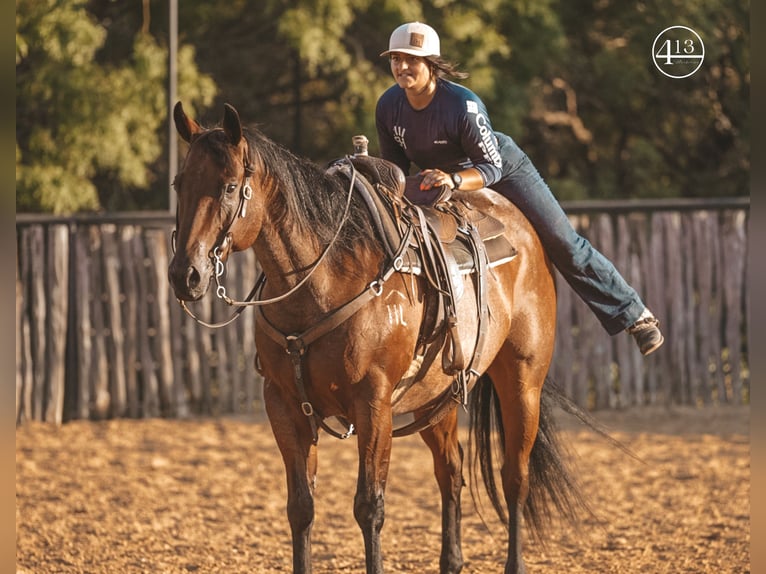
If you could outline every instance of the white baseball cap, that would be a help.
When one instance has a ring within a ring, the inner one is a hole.
[[[389,43],[389,49],[379,55],[385,56],[392,52],[399,52],[412,55],[424,57],[431,56],[440,56],[440,41],[437,32],[431,27],[425,24],[418,22],[412,22],[401,25],[392,32]]]

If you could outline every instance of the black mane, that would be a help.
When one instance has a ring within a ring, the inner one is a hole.
[[[271,205],[276,225],[292,228],[297,238],[311,234],[315,236],[318,244],[323,246],[329,244],[338,229],[345,209],[349,183],[340,178],[328,176],[321,168],[311,161],[299,157],[270,139],[256,129],[246,129],[244,133],[251,155],[251,161],[259,177],[276,181],[281,193],[275,196]],[[370,218],[369,211],[358,194],[353,193],[346,220],[330,254],[336,261],[345,254],[357,255],[361,246],[379,246],[380,242]],[[223,131],[216,130],[206,133],[207,147],[221,166],[227,168],[240,159],[232,156],[230,147]],[[215,137],[218,132],[222,137]]]

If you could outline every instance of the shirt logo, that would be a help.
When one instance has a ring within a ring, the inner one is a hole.
[[[473,114],[477,114],[478,112],[478,104],[474,101],[469,101],[466,101],[466,108],[467,112]]]
[[[394,126],[393,130],[394,134],[394,139],[403,149],[407,149],[407,147],[404,138],[404,136],[406,129],[400,126]]]
[[[497,147],[497,141],[494,134],[490,128],[487,118],[482,114],[478,114],[476,118],[476,124],[479,130],[482,140],[479,145],[484,153],[484,157],[498,168],[502,168],[502,159]]]

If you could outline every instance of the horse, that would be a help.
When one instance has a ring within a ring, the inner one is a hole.
[[[438,354],[403,397],[393,400],[399,382],[411,371],[432,288],[426,279],[391,267],[370,209],[343,178],[269,140],[258,128],[244,128],[236,110],[226,103],[221,125],[206,129],[186,114],[180,101],[174,106],[174,126],[189,147],[176,179],[177,207],[174,252],[168,271],[169,282],[181,304],[201,299],[220,275],[231,254],[252,248],[261,267],[256,322],[256,366],[263,375],[263,398],[268,419],[285,467],[287,486],[287,513],[292,539],[292,568],[295,573],[311,573],[311,546],[319,434],[331,427],[323,421],[333,416],[349,425],[357,439],[359,473],[352,508],[364,540],[366,573],[383,573],[381,534],[384,518],[384,497],[394,434],[394,416],[426,417],[443,392],[455,384],[455,375],[446,372]],[[525,519],[539,536],[553,505],[567,512],[575,494],[555,442],[554,423],[545,405],[544,385],[554,349],[556,295],[551,266],[534,230],[514,204],[488,189],[455,193],[453,198],[503,223],[503,234],[518,254],[513,259],[484,272],[486,306],[490,312],[481,326],[477,316],[478,280],[465,274],[455,315],[460,327],[458,344],[467,349],[476,345],[479,327],[487,331],[482,356],[471,369],[471,477],[482,473],[489,497],[507,529],[506,573],[523,573],[522,526]],[[446,410],[416,429],[432,454],[434,472],[441,496],[442,528],[440,572],[457,574],[463,567],[460,531],[464,452],[458,438],[458,401],[452,401]],[[493,440],[500,441],[502,495],[495,483],[492,457]],[[450,352],[446,344],[438,353]]]

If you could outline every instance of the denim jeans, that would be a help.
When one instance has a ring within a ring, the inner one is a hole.
[[[552,263],[578,295],[589,307],[610,335],[616,334],[633,324],[639,317],[645,306],[636,292],[624,279],[609,260],[574,230],[565,213],[538,171],[526,155],[508,136],[500,140],[500,149],[504,164],[504,178],[489,187],[500,193],[516,205],[529,220],[535,229]]]

